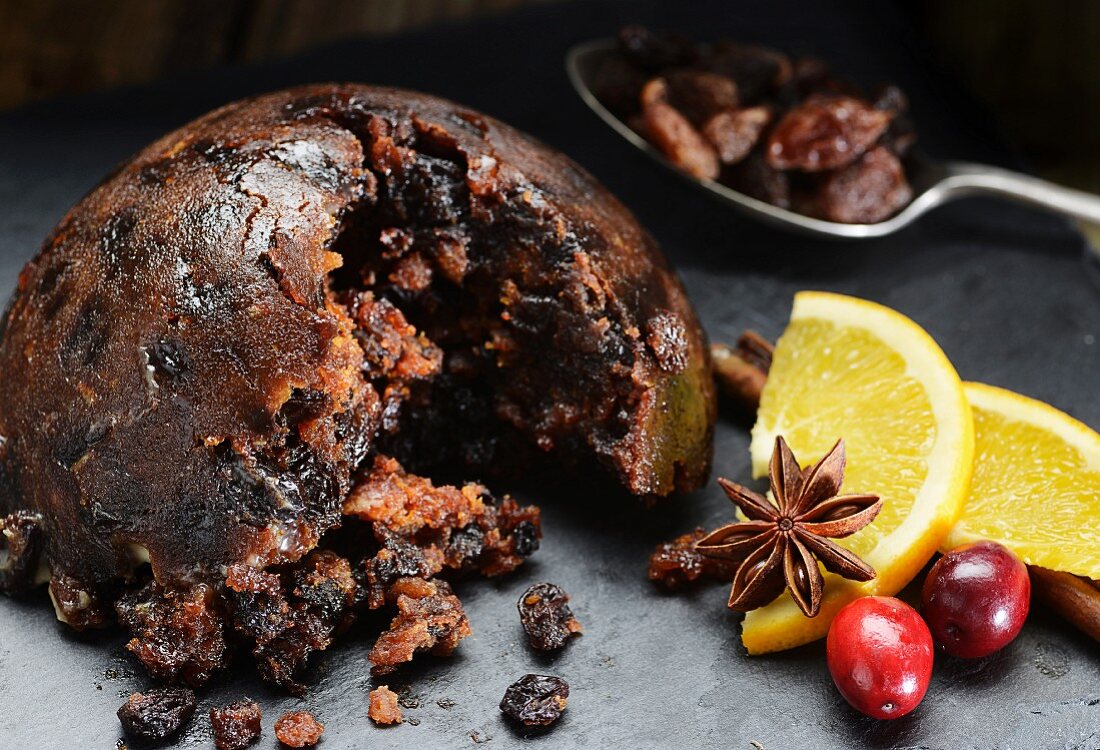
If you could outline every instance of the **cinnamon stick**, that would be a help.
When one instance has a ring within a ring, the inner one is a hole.
[[[722,394],[736,403],[748,414],[753,415],[758,410],[761,393],[764,386],[774,350],[773,344],[751,330],[742,334],[734,348],[720,343],[712,344],[711,349],[715,380]]]
[[[1054,571],[1034,566],[1028,566],[1034,592],[1058,613],[1096,641],[1100,641],[1100,583],[1059,571]]]
[[[719,343],[713,344],[711,348],[715,380],[721,392],[739,405],[749,414],[755,414],[771,363],[774,346],[753,331],[746,331],[734,347]],[[1035,566],[1028,566],[1034,592],[1060,615],[1096,641],[1100,642],[1100,582]]]

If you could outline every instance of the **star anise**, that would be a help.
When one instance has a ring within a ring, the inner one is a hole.
[[[875,571],[853,553],[828,539],[850,536],[873,521],[882,508],[882,500],[874,495],[837,495],[843,482],[846,460],[842,439],[816,464],[803,471],[783,437],[778,435],[769,468],[770,482],[774,502],[747,488],[721,478],[718,483],[749,520],[723,526],[696,542],[695,549],[704,556],[741,562],[734,576],[728,607],[737,611],[748,611],[767,604],[789,588],[795,602],[808,617],[815,617],[820,609],[825,582],[816,561],[821,561],[825,568],[848,579],[866,581],[875,578]]]

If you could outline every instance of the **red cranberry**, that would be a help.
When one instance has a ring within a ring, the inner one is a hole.
[[[898,599],[887,597],[863,597],[843,607],[831,623],[827,639],[827,662],[834,682],[845,699],[857,710],[873,718],[892,719],[909,713],[920,703],[928,687],[932,672],[933,658],[933,644],[930,632],[916,610]]]
[[[979,658],[997,651],[1015,639],[1023,625],[1029,610],[1030,582],[1026,566],[1009,550],[996,542],[984,541],[956,548],[939,559],[928,574],[922,589],[922,612],[936,640],[949,654],[964,658]]]

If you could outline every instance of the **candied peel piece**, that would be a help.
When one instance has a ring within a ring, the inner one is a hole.
[[[210,717],[216,750],[243,750],[257,741],[262,733],[262,713],[259,705],[254,701],[244,699],[224,706],[211,708]]]
[[[369,709],[368,716],[375,723],[381,725],[389,725],[401,723],[403,716],[398,700],[398,695],[391,690],[387,685],[383,685],[370,691],[369,696]]]
[[[284,713],[276,722],[274,726],[276,737],[283,745],[293,748],[311,747],[317,744],[320,740],[325,728],[311,712],[298,710]]]
[[[426,651],[438,656],[451,655],[461,640],[472,633],[468,620],[461,603],[446,582],[434,579],[426,580],[412,577],[399,579],[390,587],[389,594],[395,604],[398,612],[388,629],[379,636],[368,657],[373,666],[371,672],[375,675],[387,674],[403,663],[411,661],[416,653]]]

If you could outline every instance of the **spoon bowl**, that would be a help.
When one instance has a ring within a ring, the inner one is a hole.
[[[861,239],[885,236],[901,230],[932,209],[950,200],[979,194],[994,195],[1048,210],[1091,223],[1100,224],[1100,197],[1009,170],[987,165],[963,162],[938,162],[917,153],[905,160],[906,172],[914,193],[913,200],[892,217],[878,223],[850,224],[823,220],[772,205],[710,179],[699,179],[685,173],[665,158],[663,154],[604,106],[594,94],[593,83],[602,63],[619,52],[613,39],[600,39],[579,44],[570,49],[566,57],[566,68],[571,84],[583,100],[604,122],[625,139],[660,164],[720,200],[745,214],[782,229],[807,235],[836,239]]]

